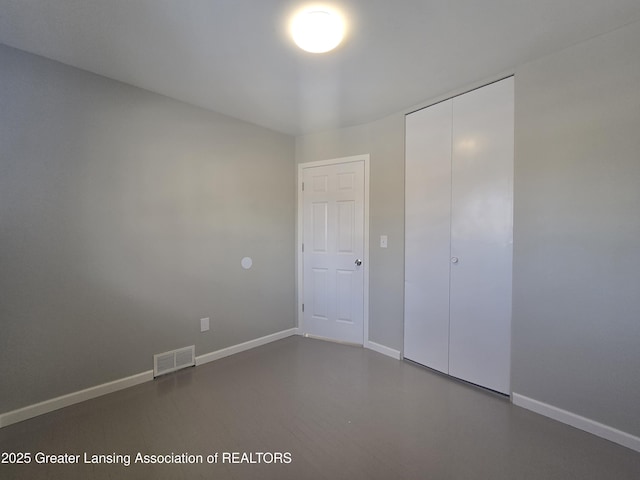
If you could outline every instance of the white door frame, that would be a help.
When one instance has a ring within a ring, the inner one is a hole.
[[[322,166],[343,164],[357,162],[364,162],[364,248],[363,271],[363,290],[364,296],[363,303],[363,347],[371,348],[369,340],[369,192],[370,158],[369,153],[353,156],[298,164],[296,193],[297,197],[297,220],[296,227],[297,233],[296,252],[297,274],[297,320],[298,330],[302,335],[304,331],[304,316],[302,310],[302,306],[304,295],[303,255],[302,253],[304,209],[302,191],[302,184],[304,176],[304,169]]]

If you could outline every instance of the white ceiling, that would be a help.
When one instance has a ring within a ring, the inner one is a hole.
[[[324,2],[339,7],[350,22],[348,36],[336,52],[314,56],[297,49],[288,38],[287,23],[292,12],[309,2],[285,0],[0,0],[0,42],[96,73],[289,134],[298,134],[363,123],[397,112],[447,92],[512,69],[525,62],[640,19],[640,0],[352,0]]]

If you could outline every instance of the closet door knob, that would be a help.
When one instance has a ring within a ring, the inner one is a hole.
[[[356,259],[355,262],[354,262],[356,266],[361,266],[362,262],[360,259]]]
[[[451,257],[451,263],[458,263],[459,260],[458,257]]]

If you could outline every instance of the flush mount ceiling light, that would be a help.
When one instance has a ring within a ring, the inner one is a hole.
[[[324,7],[312,7],[304,10],[295,15],[291,24],[291,33],[296,44],[302,49],[308,52],[315,53],[322,53],[327,52],[335,48],[342,40],[344,33],[344,24],[340,15],[336,12]]]

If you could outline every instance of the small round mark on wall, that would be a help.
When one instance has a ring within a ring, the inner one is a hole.
[[[253,263],[252,258],[250,257],[243,257],[241,261],[241,265],[243,269],[247,270],[251,268]]]

